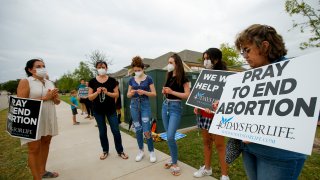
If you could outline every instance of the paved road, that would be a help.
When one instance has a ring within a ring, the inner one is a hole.
[[[8,97],[6,92],[2,91],[1,93],[0,100],[0,110],[2,110],[6,108],[8,108]]]
[[[69,180],[86,180],[90,179],[99,180],[109,180],[113,179],[130,180],[134,179],[171,180],[176,180],[181,179],[185,180],[194,179],[192,175],[196,169],[184,163],[180,162],[179,163],[182,169],[182,173],[178,178],[170,174],[169,170],[163,168],[164,163],[169,160],[169,156],[159,151],[155,151],[158,159],[156,163],[150,163],[149,160],[148,153],[141,162],[135,162],[135,156],[137,152],[137,144],[136,139],[124,133],[121,133],[125,151],[129,156],[129,160],[123,160],[116,155],[112,134],[109,125],[108,128],[108,134],[110,146],[110,154],[106,160],[99,160],[99,156],[101,152],[101,148],[99,140],[98,130],[95,126],[95,121],[93,120],[84,119],[85,116],[78,114],[77,119],[81,124],[76,126],[72,125],[70,105],[63,102],[56,107],[57,109],[59,128],[59,135],[53,138],[51,145],[50,152],[47,165],[47,169],[59,172],[60,176],[56,180],[64,179]],[[205,177],[200,180],[213,180],[213,177]],[[144,149],[147,149],[146,144]]]

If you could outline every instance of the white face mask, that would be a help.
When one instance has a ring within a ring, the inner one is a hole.
[[[173,64],[168,64],[167,67],[167,71],[170,72],[174,70],[175,68]]]
[[[98,69],[97,70],[99,75],[106,75],[107,71],[106,69],[102,68]]]
[[[137,78],[142,76],[143,72],[142,71],[138,71],[136,72],[135,73],[135,77]]]
[[[211,60],[204,60],[204,67],[208,69],[211,69],[212,67],[212,65]]]
[[[44,68],[36,68],[36,75],[39,77],[46,78],[47,72],[48,71]]]

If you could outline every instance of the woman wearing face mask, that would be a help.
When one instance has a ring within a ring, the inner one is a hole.
[[[102,160],[106,159],[109,153],[109,144],[107,136],[106,117],[108,119],[110,126],[114,139],[115,147],[119,157],[123,159],[128,159],[128,157],[123,151],[122,141],[116,112],[115,98],[119,97],[118,87],[114,78],[110,77],[106,74],[107,72],[107,63],[104,61],[97,61],[95,66],[99,75],[89,81],[89,91],[88,96],[89,100],[93,101],[93,106],[94,116],[96,120],[99,131],[99,135],[102,148],[103,152],[100,157],[101,161]]]
[[[194,113],[198,115],[197,118],[197,123],[198,127],[202,130],[203,143],[204,147],[204,164],[199,170],[194,173],[194,177],[201,177],[208,176],[212,175],[211,161],[212,149],[212,145],[214,141],[219,156],[219,160],[221,168],[221,172],[222,176],[221,176],[220,180],[229,180],[227,173],[227,165],[225,161],[225,148],[224,137],[222,136],[209,133],[210,126],[214,115],[209,109],[201,110],[194,108]],[[226,70],[226,66],[222,59],[222,53],[219,49],[215,48],[210,48],[203,53],[204,65],[206,69],[221,70]],[[212,105],[216,106],[217,104]]]
[[[247,175],[250,180],[268,180],[266,179],[279,180],[288,179],[293,180],[297,179],[303,167],[306,157],[306,155],[273,147],[263,145],[254,143],[244,142],[242,156],[245,169]],[[255,68],[285,60],[285,56],[287,52],[282,36],[278,34],[274,28],[266,25],[254,24],[238,34],[235,43],[236,47],[240,52],[252,68]]]
[[[144,70],[144,65],[141,58],[137,56],[132,59],[131,67],[136,75],[130,79],[129,82],[127,97],[131,98],[130,109],[131,115],[133,122],[135,128],[137,141],[139,149],[139,151],[135,159],[137,162],[141,161],[144,156],[144,151],[143,134],[146,138],[146,139],[150,156],[150,162],[155,162],[156,158],[154,150],[153,141],[151,131],[151,125],[150,121],[151,117],[151,109],[149,99],[149,97],[155,97],[156,93],[154,85],[152,78],[144,73],[143,68]]]
[[[177,164],[178,156],[178,152],[177,145],[175,139],[175,134],[180,124],[181,117],[182,111],[182,104],[181,99],[187,99],[190,93],[189,81],[186,77],[182,61],[179,55],[173,54],[169,59],[167,69],[168,69],[167,78],[165,85],[162,90],[162,92],[166,98],[162,105],[162,114],[163,124],[167,134],[167,140],[171,156],[171,160],[166,163],[164,167],[168,170],[170,168],[172,174],[176,176],[180,175],[180,168]]]
[[[28,148],[28,164],[34,179],[39,180],[43,178],[51,178],[58,177],[59,173],[46,171],[46,164],[49,151],[49,148],[52,136],[58,135],[58,129],[56,112],[55,105],[60,103],[58,93],[58,89],[55,88],[53,83],[46,79],[47,73],[44,62],[40,59],[32,59],[27,62],[25,69],[25,71],[28,77],[20,81],[17,90],[17,96],[23,98],[39,99],[43,101],[41,112],[41,117],[39,126],[38,135],[39,139],[33,141],[29,140],[21,139],[21,144],[27,144]]]

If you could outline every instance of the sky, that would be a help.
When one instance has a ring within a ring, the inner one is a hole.
[[[54,80],[69,72],[73,72],[79,65],[80,61],[88,61],[88,55],[95,50],[101,51],[114,63],[107,69],[110,73],[115,72],[130,64],[132,57],[139,55],[144,58],[155,58],[169,52],[179,52],[186,49],[202,52],[211,47],[219,47],[223,42],[233,46],[237,34],[252,24],[264,24],[272,26],[283,36],[288,52],[288,57],[294,57],[320,50],[315,48],[302,51],[299,47],[300,42],[306,41],[311,35],[308,30],[301,34],[298,29],[291,30],[293,20],[301,22],[305,19],[300,16],[289,16],[285,11],[284,0],[155,0],[29,0],[0,0],[0,83],[26,77],[24,69],[27,61],[34,58],[43,58],[51,80]],[[304,0],[309,4],[316,5],[318,0]]]

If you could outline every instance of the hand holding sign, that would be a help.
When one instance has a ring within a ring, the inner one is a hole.
[[[186,103],[188,105],[189,105],[205,110],[206,108],[212,111],[216,111],[216,105],[212,106],[215,101],[220,99],[228,75],[234,74],[234,72],[223,71],[217,70],[211,70],[205,69],[203,70],[202,70],[190,94]]]
[[[300,57],[293,60],[281,62],[264,66],[233,75],[229,77],[222,95],[219,106],[214,117],[209,132],[229,137],[240,139],[246,142],[251,142],[305,154],[311,154],[313,142],[316,127],[317,117],[319,110],[319,91],[320,87],[318,83],[319,72],[318,70],[319,64],[316,60],[320,53]],[[296,71],[306,64],[314,64],[308,68],[308,72]]]
[[[41,114],[42,101],[38,100],[23,98],[18,98],[11,96],[9,98],[9,103],[10,101],[9,107],[7,123],[7,130],[10,134],[12,136],[21,138],[32,139],[37,139],[38,135],[39,121]]]

